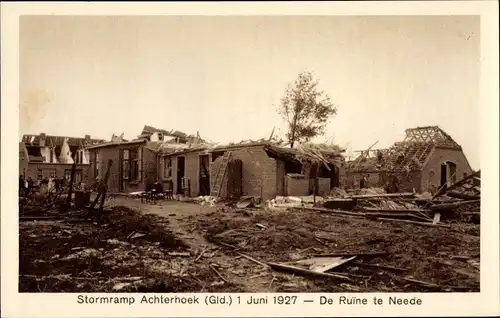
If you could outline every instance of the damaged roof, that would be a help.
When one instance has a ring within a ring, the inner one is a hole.
[[[146,143],[147,141],[143,139],[135,139],[137,140],[125,141],[112,141],[99,144],[88,147],[86,148],[88,149],[92,149],[108,147],[116,146],[129,145],[137,144]]]
[[[344,161],[344,157],[342,154],[345,150],[336,145],[318,144],[308,143],[299,145],[295,148],[291,148],[270,144],[265,146],[264,149],[269,156],[284,160],[296,161],[301,163],[308,162],[323,164],[328,167],[330,165],[340,166]]]
[[[208,151],[214,148],[215,144],[212,143],[202,142],[188,144],[182,143],[160,142],[148,142],[147,147],[152,150],[162,155],[179,155],[190,152],[201,151]]]
[[[145,125],[141,133],[141,136],[149,136],[155,133],[160,133],[166,136],[181,138],[182,138],[197,137],[195,136],[186,134],[186,133],[175,130],[168,130],[160,129],[147,125]]]
[[[269,139],[262,139],[258,140],[246,140],[239,143],[233,143],[228,145],[220,146],[213,148],[210,152],[229,151],[233,149],[238,149],[252,147],[262,147],[264,150],[270,157],[287,161],[292,161],[301,163],[305,162],[322,163],[326,165],[333,165],[340,166],[344,159],[342,153],[346,151],[337,145],[319,144],[307,143],[303,144],[299,144],[294,148],[284,146],[282,141],[269,141]]]
[[[445,132],[438,126],[426,126],[407,129],[405,131],[406,136],[403,141],[395,142],[389,149],[379,149],[362,151],[360,155],[355,159],[347,163],[347,169],[351,171],[394,171],[403,170],[418,171],[422,169],[434,148],[443,148],[457,150],[462,150],[462,148],[450,135]]]
[[[71,147],[77,147],[84,146],[93,145],[106,142],[105,140],[101,139],[90,139],[71,137],[60,136],[46,135],[45,138],[45,146],[62,146],[65,139],[68,138],[68,145]],[[24,134],[22,138],[22,142],[28,146],[40,146],[41,135]]]

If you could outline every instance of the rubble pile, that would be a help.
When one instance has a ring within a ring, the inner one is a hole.
[[[285,197],[281,196],[277,196],[277,197],[273,199],[266,202],[269,209],[282,209],[298,207],[311,207],[318,203],[322,203],[324,200],[324,198],[319,196],[305,196],[297,197],[291,196]]]
[[[73,217],[62,220],[43,220],[20,222],[20,251],[19,288],[20,292],[73,292],[81,291],[92,292],[187,292],[204,288],[200,281],[216,280],[212,271],[196,267],[192,273],[188,269],[193,267],[188,257],[194,254],[190,252],[188,245],[178,238],[164,226],[166,220],[158,216],[146,215],[125,207],[116,207],[105,211],[104,215],[93,219]],[[207,286],[208,290],[217,291],[218,286]]]
[[[213,196],[201,196],[194,198],[193,201],[199,204],[204,205],[215,206],[215,204],[218,200],[218,198]]]
[[[333,189],[323,204],[323,208],[314,208],[320,211],[352,216],[365,217],[372,219],[411,223],[418,225],[448,227],[445,223],[468,222],[478,223],[480,214],[480,172],[477,172],[446,188],[442,187],[434,196],[429,193],[417,194],[412,192],[406,193],[386,193],[384,189],[376,188],[361,189],[355,192],[348,193],[340,189]]]
[[[351,218],[336,218],[336,214],[306,213],[298,208],[273,213],[255,211],[247,216],[243,216],[231,210],[207,215],[203,218],[198,219],[196,230],[204,232],[206,240],[220,247],[222,251],[235,259],[239,258],[254,268],[261,268],[274,286],[272,291],[283,292],[301,291],[316,292],[359,291],[363,292],[384,291],[473,291],[479,289],[479,252],[477,244],[479,237],[450,231],[442,231],[437,227],[416,227],[410,224],[389,226],[366,219]],[[332,284],[328,281],[333,279],[336,283]]]

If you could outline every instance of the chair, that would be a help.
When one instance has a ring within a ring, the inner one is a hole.
[[[172,180],[168,180],[166,183],[166,188],[164,192],[165,194],[165,199],[169,200],[173,200],[173,182]]]

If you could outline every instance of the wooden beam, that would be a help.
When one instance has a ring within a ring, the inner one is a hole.
[[[428,226],[432,227],[435,226],[449,228],[451,228],[451,225],[445,224],[435,224],[426,222],[422,222],[407,220],[394,219],[386,218],[377,218],[377,220],[384,221],[389,221],[405,223],[413,224],[417,225]]]
[[[435,225],[440,222],[440,216],[441,216],[440,212],[437,212],[434,214],[433,223]]]
[[[382,194],[364,195],[356,195],[350,196],[350,198],[355,199],[363,199],[382,198],[391,198],[410,197],[414,197],[415,195],[416,194],[412,192],[409,192],[405,193],[386,193]]]
[[[478,203],[480,203],[480,200],[470,200],[466,201],[461,201],[450,203],[446,203],[433,205],[428,208],[431,210],[446,210],[451,209],[462,206],[463,205]]]
[[[311,207],[312,208],[306,207],[297,207],[297,209],[315,211],[327,213],[338,214],[348,215],[359,216],[364,216],[364,213],[352,212],[334,209],[321,208],[317,208]]]
[[[351,281],[351,279],[345,276],[340,275],[313,271],[289,265],[280,264],[276,263],[268,263],[269,266],[273,269],[285,272],[289,272],[302,275],[309,276],[320,276],[334,278],[343,280],[347,281]]]
[[[380,256],[387,255],[390,253],[386,251],[378,251],[376,252],[351,252],[353,253],[345,252],[333,253],[321,254],[317,254],[311,256],[313,257],[340,257],[359,256]]]
[[[480,199],[480,195],[472,195],[464,193],[459,192],[454,190],[447,192],[447,196],[451,197],[456,198],[467,200],[478,200]]]
[[[366,207],[366,208],[363,209],[366,211],[375,212],[386,213],[390,213],[392,212],[397,213],[411,213],[426,212],[426,210],[414,209],[393,209],[395,210],[389,209],[382,209]]]
[[[480,171],[478,171],[468,176],[452,185],[446,189],[443,187],[442,187],[433,195],[432,200],[433,200],[438,196],[444,191],[450,191],[464,184],[469,180],[479,175]]]

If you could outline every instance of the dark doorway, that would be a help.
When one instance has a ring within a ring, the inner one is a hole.
[[[446,163],[442,163],[444,164],[441,164],[441,169],[440,186],[443,187],[447,182],[447,167]]]
[[[199,164],[200,162],[199,171],[199,186],[200,184],[199,195],[201,196],[210,195],[210,169],[209,171],[210,160],[209,155],[200,155],[199,158]]]
[[[184,194],[185,184],[184,185],[185,177],[185,157],[178,157],[177,160],[177,194]]]
[[[330,186],[332,189],[336,187],[339,187],[340,183],[339,169],[337,166],[333,165],[331,165],[330,168],[331,168],[330,173]]]

